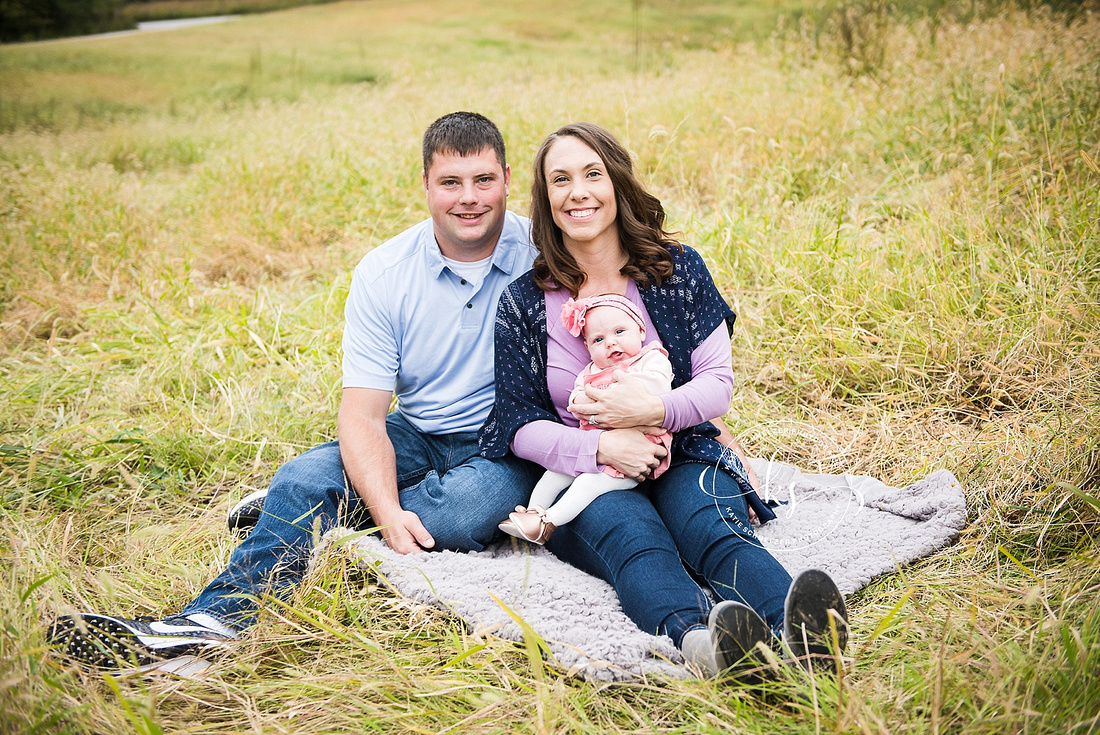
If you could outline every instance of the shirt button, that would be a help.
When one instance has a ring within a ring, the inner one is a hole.
[[[462,284],[460,285],[466,285],[467,283],[468,282],[464,279],[461,279],[460,283]]]
[[[466,305],[468,309],[472,309],[472,303],[469,303]]]

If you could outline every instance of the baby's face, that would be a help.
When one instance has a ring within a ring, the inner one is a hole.
[[[585,343],[594,364],[601,369],[614,366],[629,358],[638,354],[641,350],[643,337],[641,328],[626,312],[616,307],[601,306],[587,311],[584,333]]]

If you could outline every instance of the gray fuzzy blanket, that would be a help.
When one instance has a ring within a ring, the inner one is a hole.
[[[556,559],[542,547],[507,542],[477,553],[442,552],[405,556],[394,554],[376,536],[349,536],[347,529],[333,529],[315,553],[333,544],[346,546],[363,567],[373,570],[403,597],[450,612],[463,620],[474,634],[487,634],[522,642],[524,632],[512,615],[519,616],[547,643],[558,666],[571,675],[595,681],[617,681],[658,674],[681,678],[691,676],[671,639],[642,632],[624,615],[612,587]],[[762,495],[780,502],[776,520],[756,529],[761,542],[793,574],[810,567],[828,571],[844,594],[851,594],[876,577],[933,552],[952,541],[965,525],[965,502],[962,489],[952,473],[942,469],[905,488],[891,488],[870,477],[807,475],[788,465],[750,459],[764,486]]]

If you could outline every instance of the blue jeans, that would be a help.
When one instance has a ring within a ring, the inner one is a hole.
[[[686,631],[705,626],[712,605],[690,573],[704,580],[719,599],[739,601],[754,609],[776,633],[782,630],[784,601],[792,578],[773,556],[761,546],[750,525],[747,505],[737,482],[727,474],[703,463],[686,462],[674,465],[657,479],[642,483],[633,489],[615,491],[599,496],[570,523],[559,528],[546,545],[556,556],[608,582],[615,588],[625,613],[644,631],[670,636],[679,646]]]
[[[310,552],[321,535],[337,525],[363,529],[374,525],[367,510],[344,473],[338,442],[332,442],[313,448],[280,467],[269,488],[260,519],[250,535],[232,553],[228,566],[180,614],[205,613],[228,625],[244,628],[254,624],[263,594],[285,597],[301,582],[307,570]],[[518,505],[526,502],[542,468],[510,455],[500,461],[479,457],[476,433],[437,435],[422,434],[397,413],[387,416],[387,432],[395,450],[399,496],[402,508],[416,513],[435,540],[435,550],[480,551],[500,534],[496,525]]]

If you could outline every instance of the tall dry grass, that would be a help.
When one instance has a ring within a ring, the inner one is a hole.
[[[1086,5],[1076,13],[931,4],[904,17],[873,4],[841,14],[792,14],[774,35],[743,43],[740,8],[669,3],[556,4],[553,15],[523,3],[377,2],[307,8],[150,38],[0,49],[0,478],[5,588],[0,594],[0,731],[71,731],[730,732],[1100,732],[1097,590],[1100,268],[1100,17]],[[47,649],[43,621],[70,608],[157,615],[179,610],[223,565],[234,544],[221,520],[230,499],[266,484],[281,461],[334,434],[342,308],[351,268],[366,250],[426,215],[418,178],[419,133],[436,115],[468,107],[487,113],[505,130],[514,169],[513,208],[525,210],[531,153],[546,134],[567,120],[593,119],[625,140],[686,241],[700,248],[740,317],[734,345],[738,385],[728,422],[752,449],[805,464],[868,473],[900,486],[938,467],[950,467],[967,486],[970,524],[957,544],[873,584],[853,597],[853,658],[839,681],[781,681],[763,693],[706,682],[652,681],[607,689],[576,682],[503,640],[473,638],[444,615],[409,606],[332,556],[287,608],[274,608],[260,631],[220,661],[212,681],[116,682],[73,669]],[[866,29],[883,53],[857,63],[842,24]],[[777,421],[796,422],[817,440],[791,445],[761,429]]]

